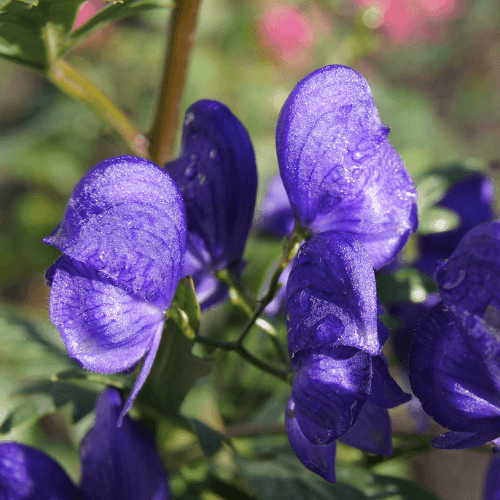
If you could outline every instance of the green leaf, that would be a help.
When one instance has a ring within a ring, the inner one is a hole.
[[[199,332],[201,312],[199,303],[196,295],[194,283],[190,275],[179,281],[173,301],[172,307],[168,312],[169,318],[170,316],[188,339],[193,340]]]
[[[56,407],[52,398],[50,395],[42,394],[36,394],[25,399],[10,411],[0,427],[0,434],[8,434],[11,430],[31,425],[47,414],[53,413],[56,411]]]
[[[194,418],[186,418],[191,424],[195,432],[198,437],[200,444],[206,456],[210,458],[222,447],[222,443],[225,439],[225,436],[208,426],[199,420]]]
[[[332,485],[305,468],[296,457],[291,455],[280,455],[274,459],[256,461],[236,460],[241,471],[257,491],[261,500],[270,500],[275,498],[313,500],[367,500],[372,499],[383,500],[439,500],[437,497],[411,482],[403,479],[376,475],[367,470],[354,466],[347,466],[336,463],[337,483]]]
[[[68,38],[66,50],[81,42],[104,25],[111,22],[127,16],[133,15],[153,9],[162,8],[173,8],[176,3],[172,0],[125,0],[122,2],[112,2],[86,22],[71,33]]]
[[[125,0],[108,4],[105,8],[81,26],[76,31],[71,31],[76,19],[80,7],[86,0],[0,0],[0,55],[12,61],[18,62],[40,70],[46,71],[52,62],[59,58],[66,51],[89,36],[97,29],[103,25],[125,16],[133,15],[156,8],[174,6],[174,2],[170,0]]]
[[[94,383],[103,384],[101,385],[114,387],[120,390],[124,390],[125,389],[130,390],[132,386],[131,382],[126,375],[117,375],[109,374],[105,375],[86,371],[82,369],[73,369],[60,372],[53,376],[51,380],[54,382],[64,380],[85,380]]]
[[[211,370],[211,364],[190,353],[194,343],[186,337],[173,319],[168,319],[164,328],[160,345],[156,358],[143,390],[139,394],[137,402],[153,408],[167,416],[178,416],[178,411],[186,395],[199,379],[207,375]]]

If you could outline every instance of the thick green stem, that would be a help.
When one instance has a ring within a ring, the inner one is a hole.
[[[175,143],[179,126],[180,106],[185,83],[191,50],[194,42],[199,5],[201,0],[180,0],[172,12],[172,17],[168,48],[162,85],[155,122],[150,135],[150,153],[154,162],[161,165],[173,158]]]
[[[135,126],[129,118],[117,107],[114,102],[95,85],[64,60],[60,59],[52,64],[47,73],[47,77],[61,90],[72,97],[85,103],[91,107],[102,119],[110,125],[113,129],[123,140],[132,154],[144,158],[149,158],[147,140]]]

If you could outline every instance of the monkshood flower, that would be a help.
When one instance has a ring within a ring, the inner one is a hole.
[[[253,217],[257,190],[257,171],[253,147],[248,134],[244,127],[225,105],[217,101],[201,100],[189,107],[185,114],[180,157],[164,166],[180,188],[186,206],[187,228],[187,250],[183,275],[192,275],[202,310],[215,305],[226,297],[228,288],[213,275],[218,270],[229,268],[234,277],[238,278],[243,266],[242,257]]]
[[[122,398],[115,389],[107,389],[101,396],[95,408],[95,421],[93,426],[84,437],[80,446],[81,468],[81,487],[76,487],[61,466],[45,453],[25,445],[13,442],[0,442],[0,498],[8,500],[166,500],[170,498],[167,480],[167,474],[163,467],[162,461],[155,448],[154,438],[139,422],[133,421],[126,415],[120,428],[115,425],[123,406]]]
[[[116,373],[131,369],[146,354],[144,364],[120,417],[120,421],[127,412],[151,369],[160,341],[165,319],[165,312],[171,305],[182,269],[186,243],[186,226],[184,205],[180,191],[169,175],[161,168],[146,160],[129,156],[108,159],[99,163],[80,180],[69,199],[62,221],[44,242],[57,247],[63,254],[47,272],[48,283],[51,287],[50,300],[50,318],[58,330],[70,356],[75,359],[86,369],[102,373]]]
[[[449,259],[439,264],[436,277],[441,300],[424,318],[415,336],[410,357],[410,379],[414,393],[421,400],[424,410],[440,424],[451,430],[430,441],[436,448],[455,449],[474,447],[499,438],[500,432],[500,221],[482,224],[469,231]]]
[[[411,265],[434,277],[438,261],[449,257],[469,230],[481,223],[493,220],[495,216],[494,203],[494,186],[492,180],[483,173],[476,173],[454,184],[442,199],[435,205],[453,211],[459,218],[459,225],[455,229],[440,232],[422,235],[419,238],[420,255],[418,261]]]
[[[353,234],[336,231],[329,231],[315,235],[301,247],[294,261],[287,284],[286,311],[289,350],[292,370],[296,371],[285,419],[289,440],[298,457],[305,466],[331,482],[335,481],[334,461],[336,438],[367,451],[386,455],[392,453],[390,422],[387,409],[408,401],[410,397],[401,390],[389,374],[387,363],[380,351],[390,332],[377,319],[378,312],[374,271],[370,258],[363,246]]]
[[[344,231],[355,234],[368,253],[375,268],[379,268],[395,256],[404,245],[417,223],[416,190],[402,160],[387,139],[389,129],[381,122],[368,84],[362,76],[347,66],[332,65],[317,70],[298,83],[283,106],[277,123],[276,142],[279,169],[295,216],[301,225],[315,233],[330,230]]]

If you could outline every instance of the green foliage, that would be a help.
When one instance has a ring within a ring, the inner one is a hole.
[[[13,61],[24,64],[39,70],[47,71],[52,63],[74,46],[87,38],[97,29],[106,24],[126,16],[134,15],[146,11],[162,7],[173,7],[173,2],[169,0],[124,0],[110,3],[95,16],[82,25],[76,31],[71,30],[78,14],[78,10],[85,0],[2,0],[0,7],[0,56]]]

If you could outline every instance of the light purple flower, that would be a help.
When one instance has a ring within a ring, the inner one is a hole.
[[[317,70],[298,83],[286,101],[279,116],[276,134],[276,144],[280,173],[294,213],[300,224],[316,233],[329,230],[335,230],[355,234],[364,246],[375,268],[383,266],[400,251],[417,225],[416,190],[402,160],[387,139],[389,130],[380,120],[369,86],[365,79],[351,68],[335,65]]]
[[[57,328],[70,355],[86,369],[102,373],[116,373],[130,369],[146,354],[144,365],[120,417],[120,421],[127,412],[150,371],[161,338],[166,310],[170,307],[182,269],[186,243],[186,226],[183,200],[175,183],[165,171],[149,161],[129,156],[108,159],[99,163],[80,180],[69,199],[63,219],[51,235],[43,240],[59,249],[64,255],[46,272],[50,288],[50,319]]]

